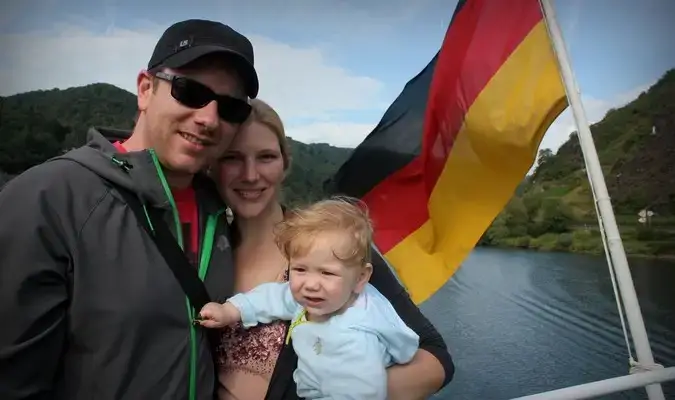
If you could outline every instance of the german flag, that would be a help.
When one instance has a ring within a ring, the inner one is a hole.
[[[327,184],[328,191],[361,198],[368,206],[375,225],[375,243],[394,269],[416,303],[424,301],[448,281],[508,201],[534,162],[543,135],[554,120],[568,105],[557,61],[538,0],[465,0],[458,3],[440,50],[428,65],[408,83],[377,126],[354,151],[350,158]]]

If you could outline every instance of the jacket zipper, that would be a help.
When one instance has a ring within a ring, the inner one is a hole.
[[[195,313],[187,296],[185,298],[187,311],[190,342],[189,381],[189,400],[196,400],[197,348],[196,328],[192,323]],[[208,216],[204,237],[200,251],[199,260],[198,276],[203,281],[208,270],[213,245],[213,241],[218,219],[222,211],[219,211],[217,214]],[[163,188],[170,204],[175,225],[176,237],[181,248],[184,249],[184,241],[178,211],[171,191],[158,159],[154,150],[150,149],[149,151]]]

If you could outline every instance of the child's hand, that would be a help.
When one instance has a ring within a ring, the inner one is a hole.
[[[200,319],[195,320],[202,326],[209,328],[221,328],[239,321],[241,317],[238,309],[228,302],[221,304],[212,302],[205,305],[202,309],[199,314]]]

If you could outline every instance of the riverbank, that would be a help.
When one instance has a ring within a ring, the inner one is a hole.
[[[546,233],[537,237],[523,236],[495,238],[491,240],[482,239],[478,245],[482,247],[515,248],[546,252],[563,252],[580,254],[599,255],[604,254],[604,248],[598,227],[583,227],[564,233]],[[675,239],[670,231],[634,228],[622,228],[621,237],[627,256],[654,259],[675,260]]]

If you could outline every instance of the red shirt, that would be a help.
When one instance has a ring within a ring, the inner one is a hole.
[[[197,265],[199,238],[199,226],[198,211],[195,191],[191,185],[184,189],[171,189],[172,195],[174,199],[182,228],[182,233],[184,240],[184,251],[193,265]],[[120,142],[115,142],[114,145],[120,152],[126,152],[126,150]]]

